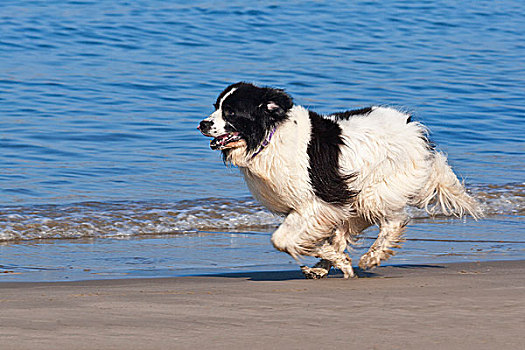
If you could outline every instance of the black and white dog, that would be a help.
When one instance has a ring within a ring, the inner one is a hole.
[[[215,111],[198,126],[205,136],[214,137],[210,145],[212,149],[221,150],[225,161],[239,167],[253,195],[271,211],[285,216],[284,221],[273,234],[271,239],[275,248],[297,258],[301,255],[315,256],[321,259],[314,267],[300,267],[307,278],[324,278],[332,266],[341,270],[346,278],[355,276],[350,259],[345,250],[363,230],[372,225],[378,225],[380,229],[378,237],[367,253],[360,258],[359,266],[364,269],[375,267],[394,254],[392,248],[399,248],[408,219],[405,209],[409,205],[424,208],[432,214],[438,206],[444,214],[461,216],[467,213],[478,219],[482,214],[478,204],[466,191],[447,163],[446,157],[433,149],[427,138],[426,128],[406,114],[388,107],[371,107],[323,116],[294,104],[292,98],[282,90],[240,82],[227,87],[219,96],[215,104]]]

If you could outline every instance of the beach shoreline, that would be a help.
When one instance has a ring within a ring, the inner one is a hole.
[[[525,317],[525,260],[441,264],[385,266],[368,273],[360,272],[360,279],[344,280],[340,274],[334,273],[326,280],[304,280],[299,271],[259,272],[168,278],[97,280],[70,282],[0,282],[1,325],[0,343],[10,349],[104,349],[229,348],[331,348],[335,347],[376,349],[472,349],[519,348],[524,340],[522,325]]]

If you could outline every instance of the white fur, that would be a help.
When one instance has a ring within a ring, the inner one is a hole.
[[[341,128],[343,141],[339,166],[342,174],[357,174],[348,183],[351,189],[359,193],[349,205],[336,205],[328,203],[316,196],[310,182],[308,171],[309,161],[307,149],[311,136],[311,128],[308,110],[296,105],[288,113],[288,119],[278,127],[268,146],[254,157],[246,153],[246,147],[232,148],[227,160],[240,168],[251,191],[270,211],[287,216],[272,236],[272,242],[275,247],[297,258],[301,255],[310,255],[323,259],[314,268],[302,267],[306,276],[312,278],[325,277],[331,265],[341,269],[347,278],[354,276],[350,259],[344,251],[363,230],[372,225],[378,225],[380,229],[378,239],[360,261],[360,268],[372,268],[395,253],[391,249],[398,247],[403,240],[403,232],[408,219],[404,209],[408,205],[424,207],[432,214],[436,210],[428,206],[433,203],[441,207],[444,214],[462,215],[467,212],[476,218],[480,216],[481,212],[475,200],[469,196],[446,162],[445,156],[429,149],[425,140],[426,128],[417,122],[407,123],[409,116],[392,108],[376,107],[366,116],[354,116],[347,120],[337,121]],[[219,118],[213,117],[216,113],[211,115],[220,127]]]
[[[303,131],[311,129],[310,122],[305,109],[295,105],[289,113],[289,120],[277,129],[270,142],[256,157],[245,157],[244,149],[235,149],[231,158],[232,163],[239,166],[252,193],[271,211],[280,214],[286,214],[301,207],[304,202],[309,203],[314,199],[308,175],[308,158],[305,157],[309,141],[309,134]]]

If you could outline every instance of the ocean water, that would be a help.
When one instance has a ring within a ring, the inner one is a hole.
[[[467,2],[447,1],[322,2],[170,1],[4,1],[0,2],[0,281],[22,280],[26,281],[163,276],[295,268],[295,263],[286,255],[273,250],[268,237],[282,219],[271,214],[252,199],[236,168],[225,168],[218,153],[209,149],[208,142],[196,129],[198,122],[212,112],[215,98],[228,84],[242,80],[286,89],[300,105],[325,113],[378,104],[395,106],[408,111],[430,128],[432,140],[449,156],[450,163],[486,209],[487,217],[480,221],[439,217],[433,219],[415,209],[405,246],[388,264],[525,258],[524,192],[525,139],[525,2],[508,0]],[[356,257],[371,244],[375,231],[371,229],[355,252]]]

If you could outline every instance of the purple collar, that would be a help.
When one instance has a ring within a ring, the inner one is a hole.
[[[268,145],[276,130],[276,127],[273,127],[273,128],[269,134],[262,143],[259,147],[259,149],[252,155],[251,159],[252,159],[262,151]]]

